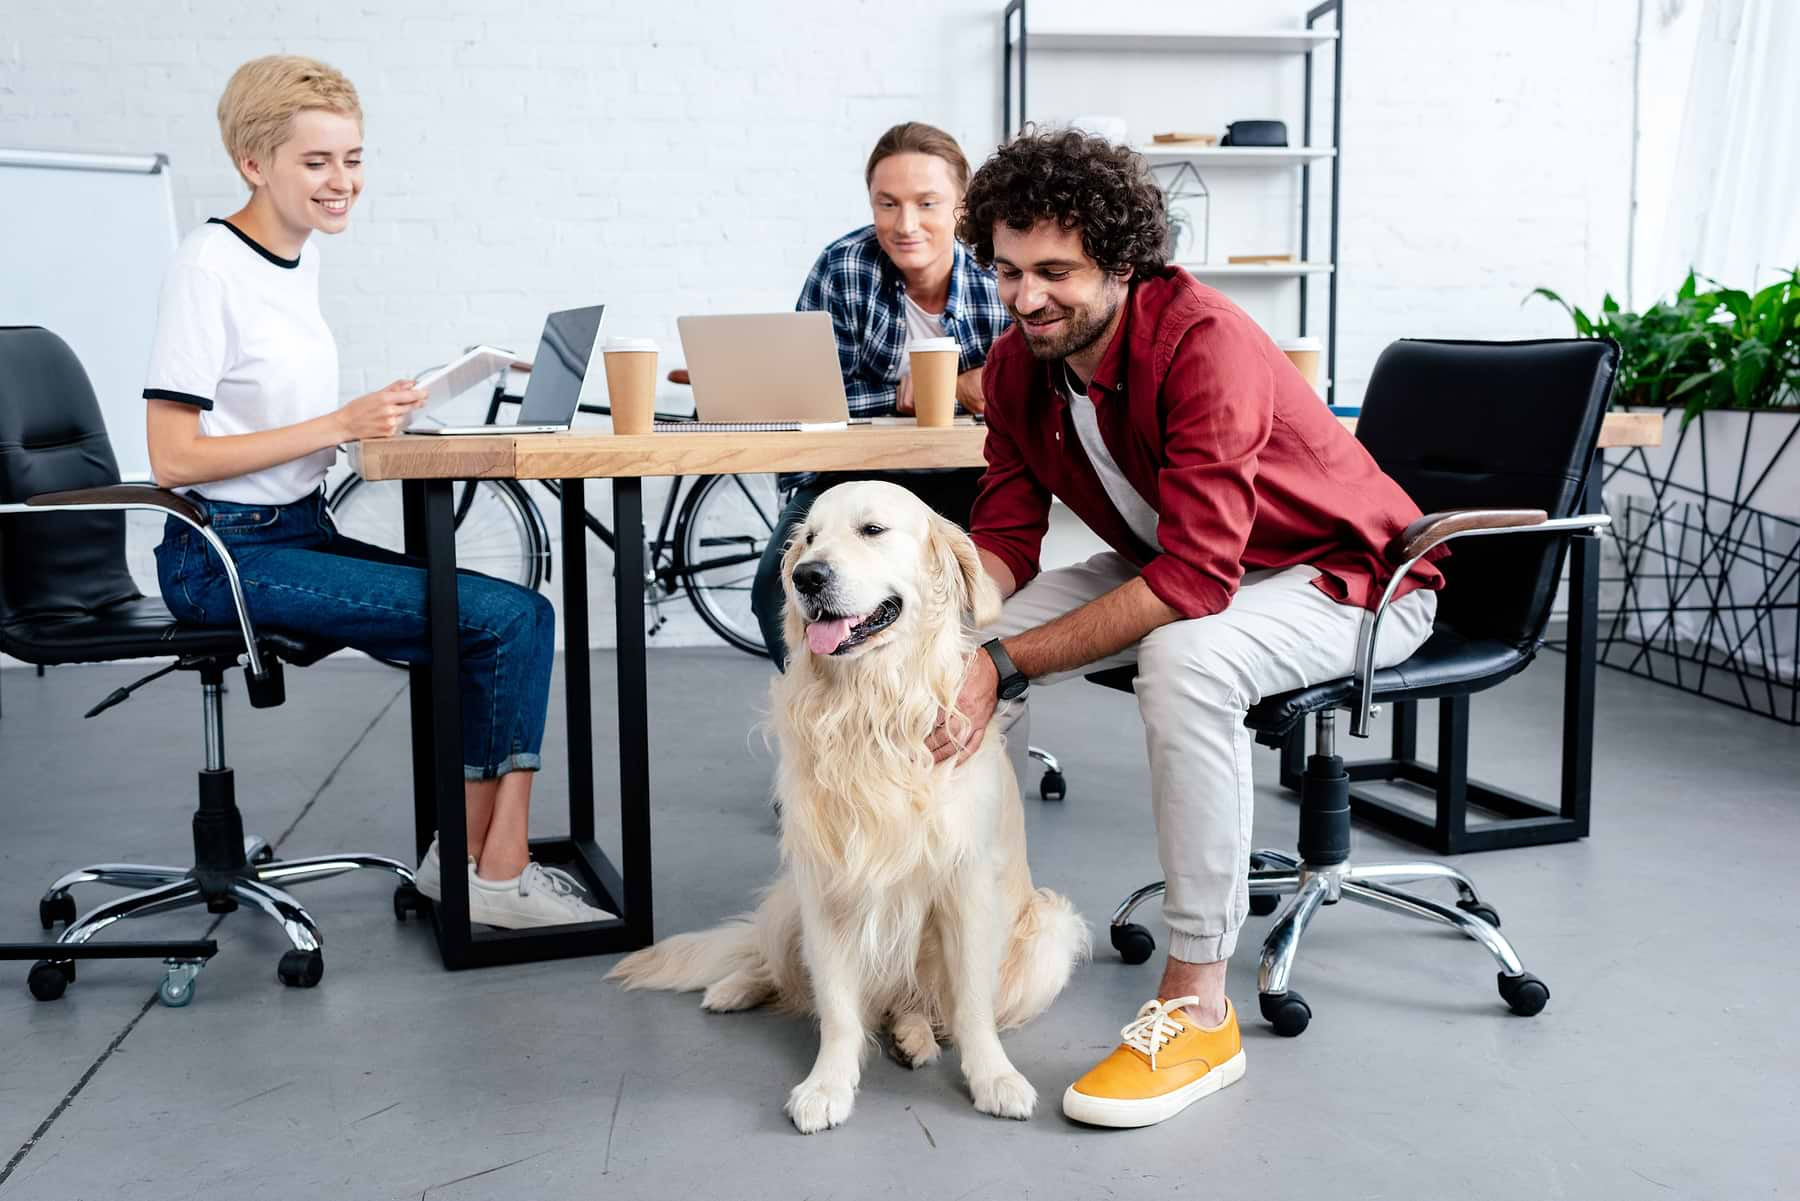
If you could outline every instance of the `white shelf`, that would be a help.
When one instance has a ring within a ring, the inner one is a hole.
[[[1134,150],[1148,158],[1185,159],[1208,165],[1270,166],[1298,164],[1332,158],[1336,151],[1329,147],[1233,147],[1207,146],[1194,143],[1149,143],[1133,146]]]
[[[1308,261],[1309,262],[1261,263],[1178,263],[1183,268],[1196,277],[1235,278],[1284,278],[1332,272],[1334,266],[1330,262]]]
[[[1059,51],[1142,51],[1180,53],[1302,53],[1337,40],[1336,30],[1281,29],[1268,31],[1136,33],[1096,31],[1027,31],[1024,44],[1028,50]]]

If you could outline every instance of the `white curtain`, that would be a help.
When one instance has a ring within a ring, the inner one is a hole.
[[[1800,264],[1800,4],[1792,0],[1705,0],[1668,208],[1659,273],[1645,297],[1671,291],[1690,266],[1728,286],[1751,290]]]

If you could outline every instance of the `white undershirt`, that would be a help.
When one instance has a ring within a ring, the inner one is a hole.
[[[277,258],[225,223],[207,223],[183,240],[164,280],[145,390],[146,398],[172,400],[199,408],[199,431],[206,436],[224,436],[265,431],[304,422],[338,408],[338,356],[335,341],[320,312],[318,253],[310,241],[296,260]],[[198,485],[195,490],[212,499],[249,504],[287,504],[317,489],[337,455],[334,446],[252,473]]]
[[[927,311],[904,292],[902,296],[907,326],[908,341],[941,337],[945,336],[941,312],[934,314]],[[899,373],[903,378],[910,375],[910,355],[902,353]]]
[[[1064,390],[1078,438],[1103,487],[1116,510],[1139,540],[1160,553],[1162,549],[1157,537],[1158,513],[1137,491],[1117,465],[1105,443],[1098,426],[1096,409],[1090,397],[1064,361]]]

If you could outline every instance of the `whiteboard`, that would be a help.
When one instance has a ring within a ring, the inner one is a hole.
[[[127,479],[149,477],[142,392],[154,333],[161,284],[178,242],[167,157],[0,149],[0,325],[41,325],[62,337],[79,357],[98,397],[121,473]]]

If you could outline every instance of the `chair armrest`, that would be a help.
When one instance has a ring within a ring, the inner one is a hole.
[[[1394,557],[1403,562],[1415,560],[1440,544],[1460,534],[1476,532],[1495,532],[1502,529],[1536,525],[1548,519],[1548,513],[1543,510],[1503,510],[1472,509],[1439,512],[1425,515],[1408,525],[1397,540],[1398,553]]]
[[[1558,533],[1568,535],[1610,526],[1610,515],[1590,514],[1550,519],[1544,510],[1457,510],[1427,515],[1410,524],[1395,543],[1400,547],[1400,565],[1389,580],[1373,613],[1361,625],[1355,663],[1356,705],[1351,714],[1351,734],[1366,739],[1372,712],[1372,679],[1379,626],[1399,586],[1421,558],[1441,544],[1463,537],[1539,533]]]
[[[92,488],[40,494],[29,498],[21,504],[0,504],[0,515],[80,511],[118,511],[147,510],[163,512],[191,526],[212,548],[219,557],[224,568],[246,651],[247,669],[254,683],[267,677],[233,556],[211,527],[207,514],[192,501],[169,490],[153,486],[120,484]]]
[[[208,515],[189,499],[170,490],[152,486],[122,484],[93,488],[40,494],[27,499],[25,504],[31,508],[82,506],[101,506],[124,505],[134,508],[147,507],[161,509],[197,528],[209,525]]]

